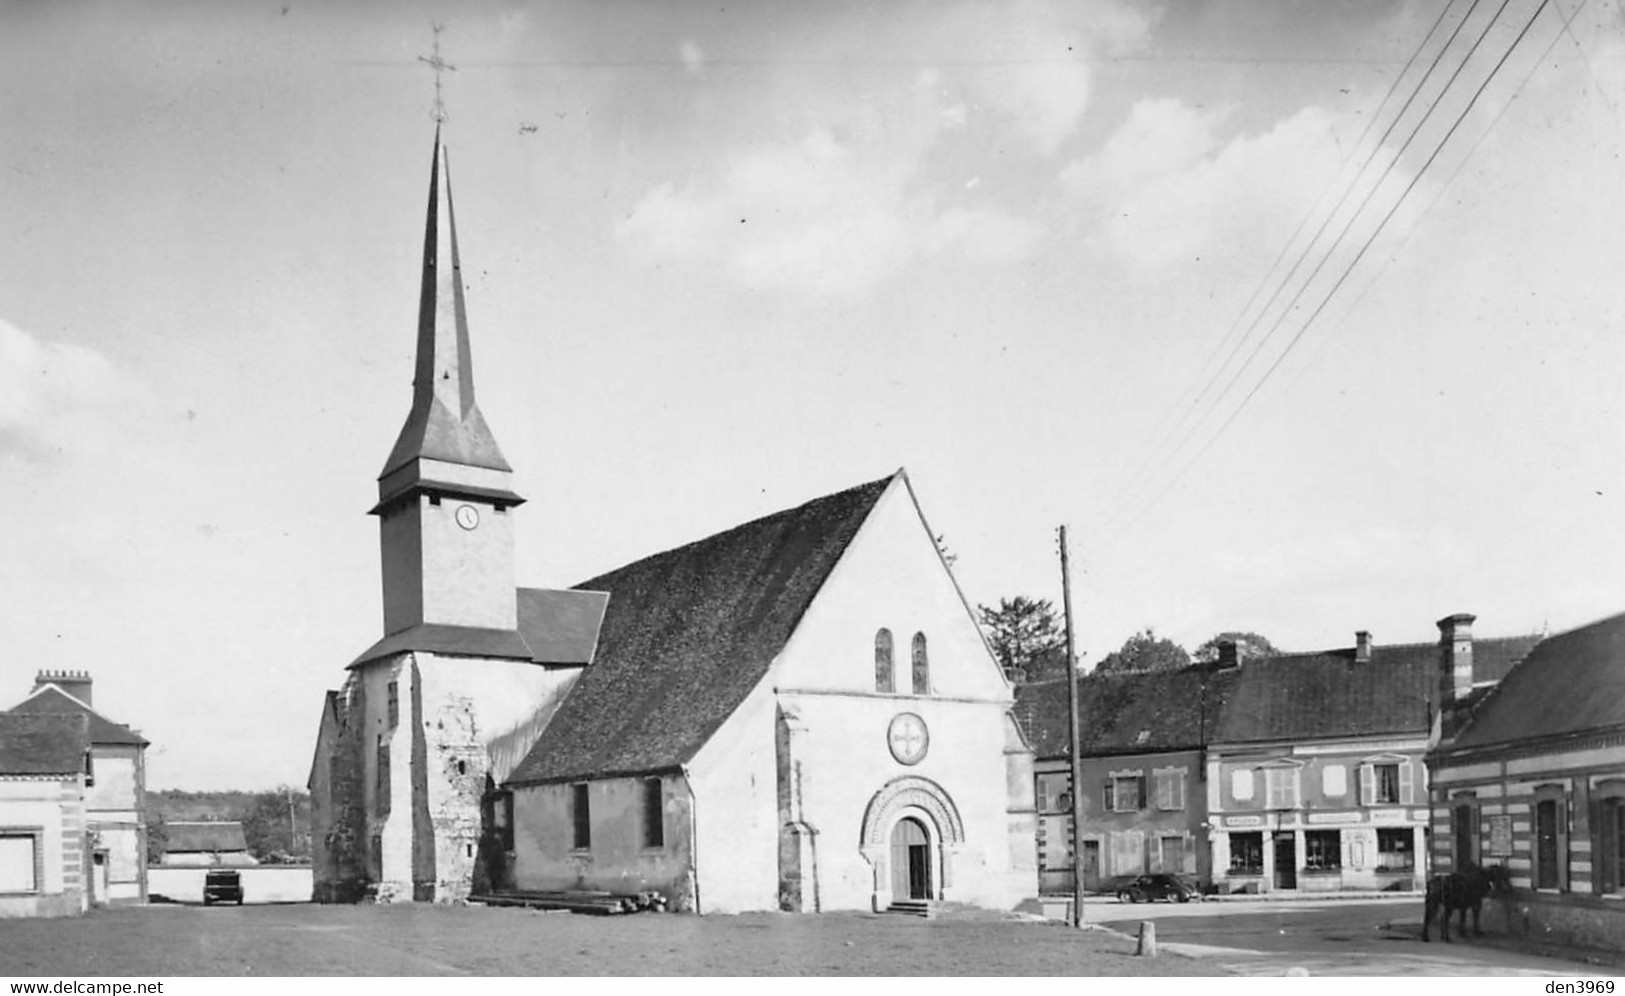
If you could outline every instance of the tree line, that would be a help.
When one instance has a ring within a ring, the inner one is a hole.
[[[996,659],[1013,682],[1034,681],[1066,676],[1063,623],[1049,599],[1032,599],[1019,595],[1012,598],[1001,598],[997,607],[982,605],[978,607],[980,621]],[[1279,652],[1264,635],[1245,631],[1221,631],[1189,653],[1175,641],[1158,635],[1151,626],[1130,636],[1121,647],[1105,655],[1093,668],[1094,673],[1114,674],[1173,670],[1195,663],[1210,663],[1218,658],[1220,643],[1235,642],[1239,661],[1275,655]]]

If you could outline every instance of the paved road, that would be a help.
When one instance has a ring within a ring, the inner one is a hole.
[[[1544,977],[1617,974],[1616,970],[1467,943],[1420,942],[1421,900],[1409,898],[1403,900],[1233,901],[1182,904],[1124,904],[1111,900],[1085,904],[1086,919],[1133,935],[1140,921],[1154,921],[1159,945],[1162,949],[1192,954],[1220,968],[1246,975],[1281,975],[1296,967],[1314,975],[1406,976],[1450,976],[1473,975]]]

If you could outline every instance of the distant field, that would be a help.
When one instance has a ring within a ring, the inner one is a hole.
[[[0,976],[409,975],[1211,975],[1211,965],[1174,956],[1145,959],[1132,956],[1132,941],[1101,931],[1076,932],[1058,925],[1015,921],[946,919],[933,921],[852,914],[795,916],[771,914],[702,917],[652,913],[608,918],[477,907],[288,905],[263,907],[155,907],[101,910],[79,919],[0,921]]]

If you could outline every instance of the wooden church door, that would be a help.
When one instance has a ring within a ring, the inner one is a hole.
[[[892,865],[892,891],[895,899],[931,899],[931,859],[929,838],[923,826],[914,818],[904,818],[898,822],[892,833],[891,851]]]

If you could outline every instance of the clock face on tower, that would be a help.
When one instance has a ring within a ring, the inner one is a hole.
[[[929,745],[929,733],[924,720],[918,715],[911,713],[900,713],[892,719],[887,732],[888,745],[895,760],[905,765],[915,765],[925,758]]]
[[[455,512],[455,520],[460,527],[466,530],[474,530],[479,523],[479,512],[473,505],[463,504],[458,507]]]

